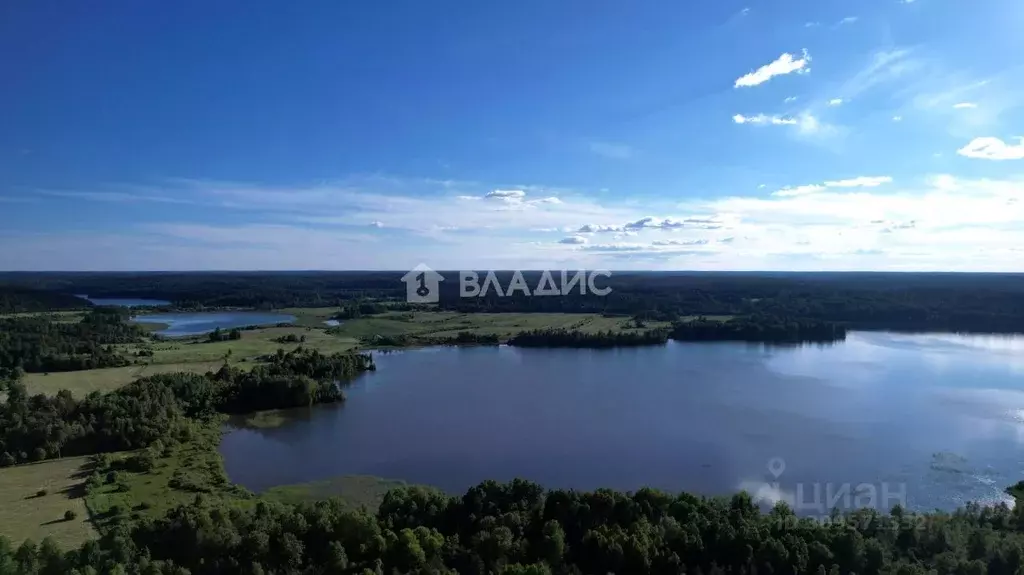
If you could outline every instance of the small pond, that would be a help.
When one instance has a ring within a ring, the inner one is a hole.
[[[257,325],[271,325],[294,322],[296,318],[291,315],[278,313],[247,311],[234,311],[230,312],[194,312],[146,314],[135,317],[133,321],[140,323],[149,323],[166,324],[166,328],[156,331],[155,334],[171,337],[177,337],[197,335],[213,331],[218,328],[222,330]]]

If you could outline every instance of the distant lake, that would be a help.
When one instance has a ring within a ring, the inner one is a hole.
[[[280,323],[290,323],[296,321],[294,316],[285,314],[247,311],[236,312],[207,312],[146,314],[137,316],[132,320],[141,323],[151,323],[168,324],[167,328],[154,332],[160,335],[174,337],[197,335],[213,331],[218,328],[223,330],[254,325],[272,325]]]
[[[95,305],[102,306],[142,307],[154,307],[170,305],[172,302],[165,300],[147,299],[125,298],[92,298],[82,295],[77,295],[77,297],[87,300]]]
[[[827,489],[868,484],[876,490],[878,506],[887,510],[897,499],[882,500],[882,490],[917,510],[952,509],[972,500],[987,503],[1012,501],[1002,490],[1024,477],[1024,339],[1015,337],[899,334],[855,331],[842,344],[779,348],[733,343],[670,343],[660,347],[607,350],[523,349],[508,347],[434,348],[376,355],[377,371],[360,377],[349,389],[346,404],[303,410],[295,420],[275,429],[231,429],[220,445],[230,479],[254,490],[348,474],[366,474],[430,484],[458,494],[484,479],[528,478],[548,487],[633,490],[645,486],[707,494],[728,494],[744,488],[766,502],[803,496],[802,514],[816,515],[812,490],[819,487],[824,509]]]
[[[340,326],[342,322],[338,320],[334,319],[328,319],[330,320],[326,320],[322,323],[330,327],[335,327]]]

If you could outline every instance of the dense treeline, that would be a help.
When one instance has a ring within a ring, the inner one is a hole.
[[[64,456],[81,455],[142,448],[187,426],[183,418],[198,418],[218,413],[243,413],[266,409],[287,408],[339,401],[344,397],[338,383],[348,381],[363,371],[375,368],[368,354],[346,354],[324,355],[314,350],[298,350],[271,355],[269,364],[256,366],[247,372],[225,366],[218,372],[205,375],[186,373],[161,374],[139,379],[108,394],[92,393],[79,401],[64,389],[55,396],[38,395],[29,397],[21,382],[6,383],[7,398],[0,404],[0,466]]]
[[[261,501],[246,509],[202,499],[174,509],[160,519],[127,524],[69,553],[61,553],[50,540],[38,546],[29,542],[17,549],[0,542],[0,573],[166,573],[199,575],[349,573],[353,574],[434,573],[542,575],[557,574],[777,574],[950,575],[1018,575],[1024,567],[1024,514],[1005,505],[989,508],[972,504],[955,513],[910,514],[897,507],[887,514],[863,509],[829,523],[797,518],[783,503],[763,513],[747,494],[711,499],[644,489],[631,494],[602,490],[592,492],[546,491],[534,483],[518,480],[503,484],[486,481],[457,498],[419,487],[389,491],[376,515],[330,500],[295,506]]]
[[[668,336],[668,330],[622,331],[586,332],[573,330],[559,329],[545,329],[520,332],[508,341],[509,345],[520,347],[552,347],[575,348],[602,348],[658,345],[666,343]]]
[[[500,337],[495,334],[478,333],[466,331],[461,331],[454,336],[446,338],[441,341],[442,345],[496,345],[500,344]]]
[[[92,307],[90,301],[71,295],[52,291],[4,286],[0,286],[0,314],[82,309]]]
[[[218,327],[208,334],[207,339],[208,342],[216,342],[240,340],[242,336],[241,330],[238,328],[227,330],[223,330],[219,327]]]
[[[702,315],[767,315],[841,323],[853,328],[993,332],[1016,332],[1024,330],[1024,274],[880,273],[765,273],[621,272],[595,280],[596,287],[613,289],[608,295],[580,294],[579,283],[566,295],[554,297],[499,297],[493,288],[483,297],[461,298],[458,272],[441,272],[447,280],[440,283],[440,308],[471,312],[589,312],[634,315],[653,320],[676,321],[679,317]],[[179,305],[227,306],[274,308],[293,306],[339,307],[357,311],[366,303],[372,309],[385,300],[391,305],[405,306],[405,284],[400,281],[403,272],[293,272],[113,273],[8,273],[0,273],[0,284],[51,290],[64,293],[89,293],[96,297],[134,297],[172,300]],[[531,291],[540,285],[541,272],[526,272],[523,277]],[[497,273],[499,285],[508,288],[512,273]],[[560,272],[551,274],[555,287],[562,285]]]
[[[815,320],[797,320],[758,315],[748,317],[736,318],[726,321],[716,321],[701,317],[693,320],[677,323],[671,331],[672,339],[686,341],[713,341],[717,340],[790,343],[807,342],[833,342],[845,339],[846,329],[842,326],[834,323]]]
[[[128,312],[122,309],[105,307],[95,307],[78,322],[63,322],[40,316],[17,316],[0,318],[0,369],[20,368],[27,372],[73,371],[77,370],[126,365],[130,362],[113,348],[113,344],[140,342],[145,332],[142,328],[129,322]]]

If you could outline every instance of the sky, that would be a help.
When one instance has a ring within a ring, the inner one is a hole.
[[[439,269],[841,270],[1024,271],[1024,4],[1017,0],[552,0],[422,2],[249,1],[36,0],[0,3],[0,270],[142,270],[409,269],[420,263]]]

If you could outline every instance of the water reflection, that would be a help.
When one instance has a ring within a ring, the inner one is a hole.
[[[226,434],[222,447],[230,477],[252,489],[351,474],[368,474],[431,484],[457,492],[482,480],[526,477],[553,487],[637,489],[643,485],[712,494],[733,492],[746,482],[776,479],[783,491],[805,482],[872,483],[891,481],[905,484],[912,508],[952,508],[966,499],[997,501],[1006,497],[1000,492],[1023,471],[1024,398],[1012,360],[998,351],[1018,345],[988,341],[983,345],[955,338],[854,332],[844,343],[788,347],[722,343],[670,344],[653,348],[598,350],[560,350],[495,347],[406,350],[377,357],[378,370],[352,383],[345,406],[307,410],[300,419],[273,429],[238,429]],[[932,465],[935,453],[948,453],[964,459],[959,472]],[[766,462],[777,457],[786,460],[785,474],[773,479],[765,469]],[[947,356],[941,365],[929,358],[936,354]]]

